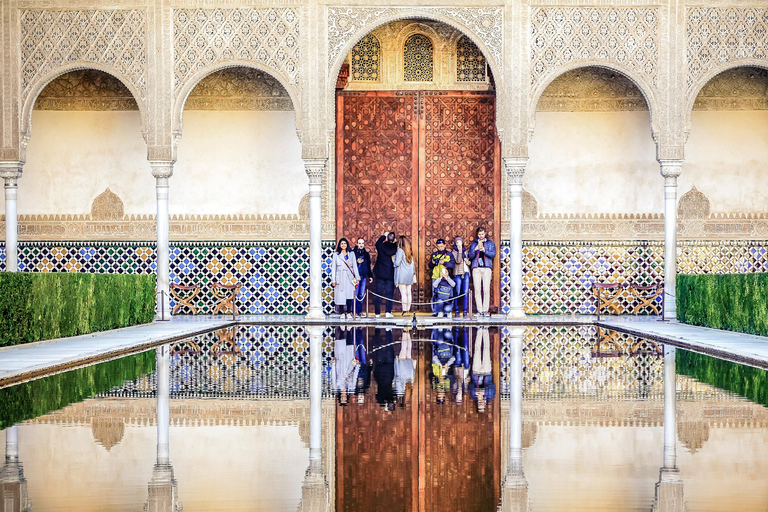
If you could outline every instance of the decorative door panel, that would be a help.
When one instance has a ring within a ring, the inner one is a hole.
[[[385,230],[408,235],[413,243],[420,283],[417,297],[422,301],[431,297],[431,282],[426,271],[428,257],[434,249],[434,240],[442,237],[449,241],[459,234],[470,241],[477,226],[484,225],[497,246],[500,236],[500,168],[499,147],[495,129],[495,97],[493,93],[456,91],[422,92],[415,91],[397,92],[337,92],[337,212],[337,235],[355,239],[362,235],[370,246]],[[499,266],[497,257],[494,270],[492,304],[499,305]]]
[[[337,189],[337,235],[349,237],[352,244],[361,236],[368,242],[370,250],[375,251],[372,245],[384,231],[391,231],[415,238],[413,228],[417,221],[418,182],[417,163],[418,128],[414,111],[416,93],[374,92],[361,93],[343,92],[337,96]]]
[[[420,225],[423,231],[420,250],[421,254],[430,254],[435,250],[434,241],[442,237],[450,244],[457,235],[468,241],[474,238],[477,226],[484,226],[491,239],[498,245],[500,233],[500,166],[495,126],[495,98],[493,93],[434,92],[423,94],[420,99],[420,136],[423,141],[423,152],[420,167],[422,186]],[[499,279],[493,278],[494,289],[498,289]],[[499,276],[497,264],[494,275]],[[495,296],[492,303],[499,304]]]

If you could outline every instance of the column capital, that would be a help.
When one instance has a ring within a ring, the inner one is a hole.
[[[173,172],[174,161],[154,161],[150,160],[149,162],[152,170],[152,175],[156,178],[168,179],[172,176]]]
[[[673,186],[677,186],[677,178],[681,175],[682,171],[683,160],[659,160],[660,166],[660,173],[665,179],[665,185]]]
[[[528,157],[505,157],[503,160],[505,172],[506,172],[511,184],[522,184],[522,180],[527,167]]]
[[[0,177],[7,181],[10,180],[16,180],[21,178],[24,163],[19,161],[2,161],[0,164]]]
[[[309,179],[309,185],[318,185],[322,183],[322,179],[325,174],[327,165],[327,159],[317,158],[319,159],[304,159],[305,171]]]

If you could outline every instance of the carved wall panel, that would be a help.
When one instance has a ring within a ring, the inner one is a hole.
[[[759,7],[739,8],[692,7],[687,10],[686,19],[686,40],[687,88],[690,95],[699,84],[701,78],[711,71],[730,61],[745,59],[764,60],[768,66],[768,8]]]
[[[122,82],[108,73],[90,69],[70,72],[60,76],[49,83],[40,93],[34,106],[36,110],[87,111],[117,111],[138,110],[138,106],[132,94]]]
[[[264,110],[281,111],[290,111],[294,109],[292,101],[288,93],[281,83],[268,73],[251,68],[238,67],[220,70],[207,76],[197,84],[188,97],[184,106],[185,110],[246,111],[260,111]]]
[[[565,112],[588,111],[596,112],[619,111],[647,111],[648,107],[644,97],[634,82],[621,73],[606,68],[588,67],[574,70],[564,73],[550,83],[540,97],[536,107],[536,111],[555,112]]]
[[[39,78],[63,65],[76,62],[92,62],[112,68],[123,74],[136,88],[142,99],[146,98],[146,73],[147,59],[146,36],[146,12],[142,10],[112,10],[26,10],[21,13],[21,78],[22,100],[26,97]]]
[[[616,7],[592,8],[536,7],[531,9],[531,93],[535,92],[539,84],[543,83],[560,68],[574,62],[587,61],[593,64],[606,63],[634,72],[645,78],[650,85],[655,87],[658,73],[660,32],[659,12],[657,8],[620,8]]]
[[[265,9],[176,9],[173,13],[174,40],[173,46],[175,93],[198,71],[216,62],[234,60],[252,61],[266,65],[282,73],[288,82],[294,84],[298,83],[299,55],[299,16],[295,8],[269,8]]]
[[[768,70],[751,67],[744,67],[729,70],[719,74],[704,85],[697,96],[693,107],[693,111],[760,110],[768,110]]]
[[[367,27],[374,28],[383,19],[413,18],[442,19],[451,20],[472,32],[467,35],[478,39],[485,45],[498,70],[502,65],[504,10],[500,7],[327,7],[328,31],[328,64],[329,70],[336,59],[354,37],[365,31]]]

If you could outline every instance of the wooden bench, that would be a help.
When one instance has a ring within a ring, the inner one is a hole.
[[[200,286],[198,285],[185,286],[173,283],[170,283],[170,290],[172,297],[176,303],[172,310],[172,315],[176,315],[180,308],[187,307],[191,310],[192,314],[197,314],[197,308],[192,302],[197,296],[200,290]],[[188,292],[190,293],[186,296],[182,296]]]
[[[600,321],[602,307],[607,307],[616,314],[621,314],[623,311],[619,302],[623,292],[628,291],[638,304],[634,308],[632,313],[636,315],[646,307],[653,310],[657,315],[661,314],[663,320],[664,308],[664,287],[663,282],[648,286],[643,286],[633,283],[593,283],[592,286],[596,301],[596,308],[597,320]],[[661,296],[661,303],[657,304],[656,299]]]

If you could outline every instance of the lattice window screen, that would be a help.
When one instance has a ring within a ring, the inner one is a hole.
[[[486,61],[482,53],[476,45],[468,38],[468,37],[464,36],[457,41],[457,53],[456,80],[459,82],[486,82]]]
[[[424,82],[433,80],[433,64],[434,60],[433,45],[429,38],[421,34],[415,34],[407,38],[404,47],[404,81]]]
[[[359,43],[355,45],[352,51],[352,59],[351,63],[352,75],[352,79],[358,81],[379,81],[380,57],[380,43],[375,36],[369,34],[362,39]]]

